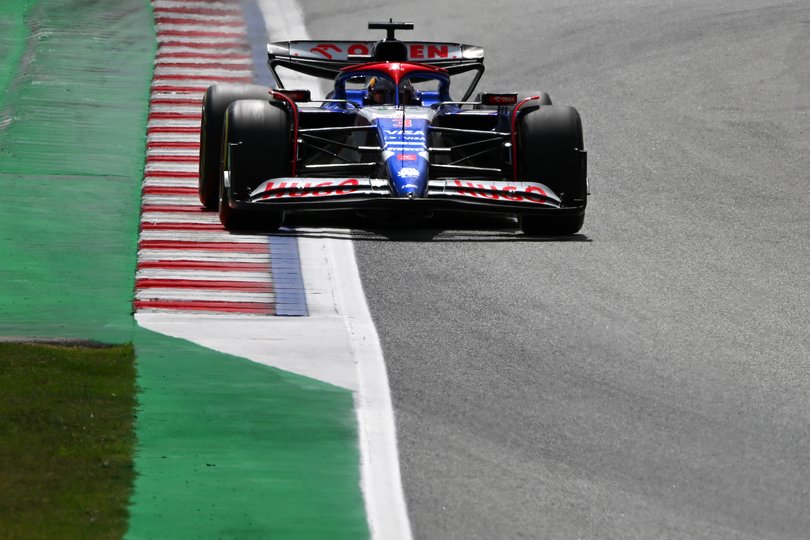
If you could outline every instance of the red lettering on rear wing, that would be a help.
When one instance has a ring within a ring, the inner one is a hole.
[[[268,54],[271,60],[278,59],[324,60],[328,61],[353,63],[368,60],[361,58],[371,54],[372,48],[377,41],[299,41],[277,42],[268,44]],[[445,42],[414,42],[406,41],[409,62],[429,63],[445,61],[483,61],[484,53],[482,48],[478,46]]]
[[[374,41],[300,41],[274,42],[267,45],[269,67],[280,89],[284,84],[275,69],[280,66],[315,77],[327,79],[334,79],[344,67],[370,61],[373,47],[378,42]],[[482,48],[474,45],[444,42],[419,42],[405,41],[409,62],[421,63],[445,69],[451,76],[472,71],[477,71],[461,101],[467,101],[484,72],[484,52]]]

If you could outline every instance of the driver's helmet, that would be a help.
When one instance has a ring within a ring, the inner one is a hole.
[[[367,87],[367,99],[370,104],[392,104],[396,103],[395,96],[396,89],[392,81],[380,77],[372,76],[369,80]]]
[[[400,83],[400,99],[399,101],[401,105],[420,105],[420,100],[414,87],[409,79],[405,79],[404,81]]]

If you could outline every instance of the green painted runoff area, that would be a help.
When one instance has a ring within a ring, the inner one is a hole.
[[[25,44],[28,32],[25,22],[25,15],[29,7],[33,4],[33,0],[3,0],[0,4],[0,111],[3,111],[2,105],[10,79],[15,75],[22,55],[25,49]],[[4,119],[0,115],[0,122]]]
[[[131,315],[148,101],[155,45],[152,17],[147,0],[1,0],[0,11],[0,245],[0,336],[90,339],[108,343],[134,342],[137,358],[137,382],[140,389],[137,420],[136,479],[130,507],[129,538],[367,538],[368,533],[359,481],[357,429],[350,392],[137,328]]]

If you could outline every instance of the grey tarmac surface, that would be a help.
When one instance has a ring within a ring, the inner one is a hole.
[[[366,293],[383,345],[393,392],[405,489],[416,538],[807,538],[810,534],[810,349],[808,337],[810,286],[810,4],[804,1],[620,1],[408,2],[302,0],[310,35],[324,39],[377,35],[365,29],[366,20],[394,18],[415,21],[414,37],[481,44],[487,52],[486,89],[547,90],[557,104],[575,105],[583,116],[592,194],[583,234],[568,241],[526,239],[508,222],[438,224],[420,230],[357,231],[355,245]]]

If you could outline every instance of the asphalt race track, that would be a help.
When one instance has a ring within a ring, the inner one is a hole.
[[[810,233],[810,5],[802,1],[559,2],[525,0],[507,3],[361,1],[349,9],[315,0],[302,1],[312,38],[372,37],[364,22],[391,17],[416,22],[415,38],[465,41],[485,46],[488,70],[482,86],[491,89],[546,90],[557,104],[575,105],[583,116],[592,196],[582,234],[567,241],[525,239],[510,222],[468,223],[438,222],[420,230],[358,230],[354,237],[363,282],[381,338],[392,387],[406,495],[416,538],[805,538],[810,530],[810,382],[808,332]]]

